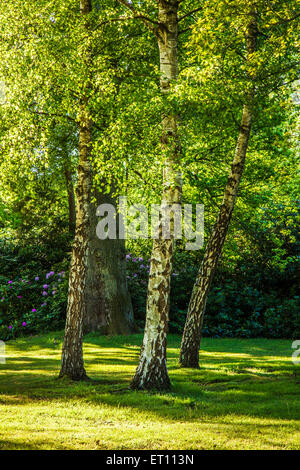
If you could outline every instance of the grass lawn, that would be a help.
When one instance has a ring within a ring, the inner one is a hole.
[[[291,363],[291,341],[256,339],[204,339],[202,344],[201,370],[182,370],[177,365],[180,341],[180,337],[169,335],[168,359],[169,371],[173,387],[170,393],[161,394],[129,391],[128,386],[137,364],[142,335],[106,338],[91,334],[85,337],[84,350],[86,368],[91,381],[87,383],[73,383],[68,380],[58,380],[62,332],[35,337],[23,338],[6,343],[7,359],[6,364],[0,364],[0,449],[300,449],[300,365],[296,366]]]

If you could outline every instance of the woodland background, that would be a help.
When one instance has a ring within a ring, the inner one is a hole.
[[[22,335],[32,335],[64,328],[67,302],[68,274],[74,230],[74,192],[78,154],[78,133],[76,121],[76,104],[86,78],[86,70],[79,56],[82,42],[77,2],[71,0],[23,2],[1,1],[0,22],[2,39],[0,48],[1,60],[2,103],[0,109],[0,339],[7,340]],[[294,9],[293,2],[265,2],[265,30],[261,37],[272,47],[273,64],[267,47],[258,58],[261,84],[246,165],[232,221],[209,297],[203,331],[204,337],[236,337],[299,338],[300,334],[300,243],[299,164],[298,135],[299,131],[296,46],[292,41],[295,23],[281,33],[280,26]],[[162,161],[159,157],[161,111],[164,105],[159,90],[159,68],[155,41],[141,19],[129,19],[123,2],[95,1],[91,42],[95,56],[93,68],[94,91],[90,99],[94,115],[93,158],[96,185],[105,193],[111,192],[111,185],[117,186],[118,194],[126,194],[130,202],[156,203],[160,201]],[[238,22],[243,9],[239,2],[232,2],[232,11],[225,2],[206,1],[206,10],[200,9],[197,1],[182,2],[179,44],[180,74],[168,104],[180,115],[180,136],[182,148],[183,202],[205,204],[205,238],[210,234],[218,211],[236,139],[241,110],[241,95],[243,88],[243,62],[239,47]],[[190,295],[203,252],[186,252],[183,243],[177,243],[172,280],[169,330],[174,333],[182,333]],[[152,240],[128,240],[126,247],[127,280],[132,300],[136,331],[143,331]],[[154,18],[155,2],[147,1],[140,6],[149,18]]]

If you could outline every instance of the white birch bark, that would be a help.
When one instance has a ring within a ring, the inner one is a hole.
[[[172,270],[174,243],[171,224],[171,239],[163,239],[161,226],[159,239],[154,240],[150,264],[150,275],[148,287],[146,314],[146,322],[143,343],[140,356],[139,364],[131,385],[135,389],[167,389],[171,386],[167,371],[166,358],[167,332],[169,315],[170,295],[170,285]],[[160,85],[162,94],[167,95],[170,91],[170,85],[177,79],[178,73],[177,43],[178,37],[178,1],[167,1],[158,0],[158,7],[158,45],[159,49],[161,78]],[[164,117],[162,123],[163,130],[162,135],[162,146],[165,158],[165,163],[163,175],[163,205],[167,207],[175,203],[181,203],[181,176],[177,168],[179,161],[179,148],[177,136],[177,115],[169,114]]]
[[[91,141],[91,119],[88,108],[88,99],[85,95],[81,100],[79,115],[79,148],[78,181],[76,188],[76,224],[69,278],[69,284],[67,314],[63,347],[60,377],[68,376],[74,380],[81,380],[87,378],[83,362],[82,340],[83,334],[83,321],[85,314],[85,290],[87,274],[88,247],[89,228],[90,230],[89,213],[91,186],[92,182],[91,175],[90,159]],[[80,0],[80,11],[83,16],[88,15],[91,10],[91,0]],[[89,52],[86,50],[86,61],[88,66],[89,56]],[[85,21],[85,27],[88,31],[88,21]]]
[[[251,76],[252,83],[251,90],[248,95],[247,103],[244,104],[235,153],[227,183],[225,189],[222,204],[211,236],[207,244],[204,255],[193,289],[190,301],[181,345],[180,358],[180,365],[183,367],[199,368],[199,352],[201,336],[201,332],[207,300],[210,288],[226,236],[234,208],[240,182],[242,177],[247,150],[251,131],[252,113],[254,94],[253,76]],[[257,28],[255,14],[250,14],[251,19],[247,29],[247,55],[248,59],[256,49]]]

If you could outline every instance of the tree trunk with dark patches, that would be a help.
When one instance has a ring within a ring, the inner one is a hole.
[[[162,235],[162,228],[160,225],[160,235],[158,239],[154,240],[150,264],[150,275],[148,288],[145,332],[138,366],[131,385],[132,389],[151,389],[166,390],[170,388],[170,382],[167,370],[166,359],[167,331],[168,327],[170,287],[173,260],[174,244],[172,229],[170,239],[164,239]],[[168,1],[158,0],[158,42],[160,57],[160,65],[161,77],[160,88],[163,95],[169,94],[171,83],[177,79],[178,75],[177,43],[178,37],[178,1]],[[163,177],[163,204],[166,208],[175,203],[181,203],[181,176],[177,168],[179,157],[179,149],[177,135],[177,116],[173,114],[167,114],[162,121],[163,132],[162,137],[162,147],[166,158]]]
[[[89,214],[92,179],[90,159],[91,143],[91,119],[88,108],[88,99],[86,94],[81,99],[78,120],[79,124],[79,149],[78,180],[76,190],[76,222],[75,237],[73,245],[69,279],[69,285],[67,314],[63,347],[61,369],[59,377],[66,376],[74,380],[83,380],[87,378],[83,362],[82,337],[83,339],[83,322],[86,311],[85,304],[85,289],[86,285],[90,227]],[[80,0],[80,11],[83,16],[88,15],[91,10],[91,4],[90,0]],[[87,67],[89,60],[89,54],[87,50],[86,59]],[[88,30],[90,26],[86,20],[84,27]]]
[[[208,296],[218,262],[227,233],[229,225],[232,215],[243,171],[251,130],[253,98],[254,98],[254,85],[252,81],[252,86],[247,101],[244,105],[242,115],[239,134],[230,173],[225,189],[222,204],[211,236],[207,244],[204,255],[193,289],[190,301],[181,345],[180,358],[181,367],[199,368],[199,354],[202,325]],[[250,22],[247,31],[247,58],[255,51],[256,47],[257,30],[255,14],[252,13]],[[253,76],[249,77],[253,80]]]
[[[75,199],[74,190],[71,171],[66,167],[65,167],[64,171],[66,183],[68,199],[68,203],[69,225],[69,232],[70,234],[74,234],[75,227],[76,221],[76,212]]]
[[[69,279],[69,285],[67,315],[65,329],[65,334],[62,355],[62,361],[60,377],[68,376],[74,380],[80,380],[86,378],[86,374],[83,363],[82,341],[83,333],[83,321],[85,314],[85,290],[87,275],[88,249],[88,240],[90,228],[89,218],[90,196],[91,187],[90,150],[91,137],[90,122],[86,114],[82,114],[80,118],[79,129],[79,150],[78,181],[76,189],[76,196],[77,204],[75,237],[73,245]],[[86,107],[82,106],[83,113]]]

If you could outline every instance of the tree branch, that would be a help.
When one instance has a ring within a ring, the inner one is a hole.
[[[178,35],[184,34],[185,33],[189,31],[191,31],[191,29],[193,28],[189,27],[183,30],[179,30]]]
[[[178,19],[178,22],[182,21],[185,18],[192,15],[197,12],[203,9],[203,7],[198,7],[200,8],[197,8],[185,14]]]
[[[159,24],[142,14],[140,14],[136,8],[130,3],[126,0],[117,0],[118,2],[130,10],[134,15],[134,17],[140,19],[154,35],[158,38],[160,37],[159,34],[158,28],[153,26],[153,24],[157,25]]]
[[[63,114],[54,113],[50,113],[39,111],[31,111],[35,114],[42,115],[40,116],[57,117],[62,117],[72,122],[73,123],[77,123],[77,121],[73,118],[67,115]]]
[[[133,16],[122,16],[118,18],[112,18],[105,21],[104,21],[96,26],[93,30],[94,31],[95,31],[99,28],[108,24],[110,24],[114,22],[119,22],[136,19],[143,19],[148,22],[149,22],[158,26],[158,22],[156,22],[153,20],[143,15],[137,15]]]

